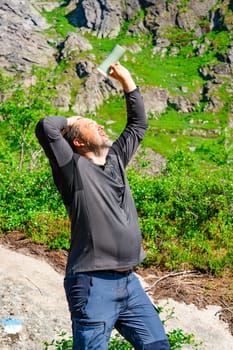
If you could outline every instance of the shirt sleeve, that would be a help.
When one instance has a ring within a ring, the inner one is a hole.
[[[71,200],[71,196],[73,183],[74,171],[73,173],[74,161],[74,154],[72,149],[68,143],[61,134],[61,132],[67,125],[67,119],[64,117],[47,117],[39,121],[36,127],[35,133],[49,160],[52,170],[54,181],[59,191],[61,192],[64,202],[67,203]]]
[[[61,167],[67,164],[71,159],[73,155],[73,151],[67,142],[60,133],[67,125],[67,121],[65,117],[46,117],[48,118],[41,119],[38,123],[36,127],[36,135],[47,156],[52,164],[56,166]]]
[[[148,126],[147,119],[145,112],[144,104],[140,93],[139,88],[137,88],[131,92],[125,93],[127,116],[127,122],[126,126],[124,130],[117,140],[113,144],[112,148],[120,157],[123,163],[124,167],[126,167],[139,146],[139,144],[144,137],[146,130]]]

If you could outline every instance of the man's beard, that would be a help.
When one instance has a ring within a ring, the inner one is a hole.
[[[86,142],[87,148],[97,156],[101,156],[103,151],[107,149],[108,150],[112,145],[113,141],[109,139],[108,139],[104,141],[103,142],[101,145],[97,145],[89,142],[88,141]]]

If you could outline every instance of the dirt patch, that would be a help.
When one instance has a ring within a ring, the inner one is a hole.
[[[197,271],[172,272],[168,271],[162,271],[155,267],[145,269],[141,268],[137,268],[136,272],[142,277],[148,286],[148,292],[152,297],[154,301],[170,298],[179,302],[183,302],[187,304],[193,304],[200,308],[205,308],[209,305],[217,305],[221,307],[219,317],[229,325],[230,332],[233,336],[233,273],[229,271],[225,273],[223,277],[215,277],[207,274],[203,274]],[[39,259],[43,259],[51,265],[57,272],[64,273],[67,256],[67,252],[62,250],[49,251],[42,245],[33,243],[30,239],[25,237],[22,233],[17,232],[13,232],[8,234],[3,234],[0,238],[0,243],[10,248],[26,255],[30,255]]]
[[[203,274],[199,272],[192,271],[190,273],[186,271],[176,275],[176,273],[161,271],[155,268],[149,269],[138,269],[137,272],[143,277],[147,284],[151,287],[148,292],[152,297],[154,301],[158,300],[170,298],[179,302],[182,302],[186,304],[194,304],[197,308],[201,309],[205,308],[209,305],[217,305],[221,307],[219,314],[220,319],[228,323],[231,334],[233,335],[233,277],[230,273],[225,273],[224,276],[218,278],[207,274]],[[158,283],[154,285],[157,281]]]

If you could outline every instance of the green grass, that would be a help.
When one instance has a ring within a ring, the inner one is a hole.
[[[139,77],[143,85],[154,86],[168,89],[169,92],[173,95],[181,94],[181,86],[187,87],[189,94],[196,91],[198,87],[202,86],[203,82],[199,75],[198,70],[200,63],[196,58],[188,58],[184,59],[183,57],[175,58],[168,57],[162,58],[158,55],[153,55],[151,49],[145,49],[142,53],[138,53],[135,57],[135,62],[130,61],[126,63],[128,68],[133,72],[135,76]]]
[[[220,33],[213,32],[206,36],[213,41],[213,48],[210,44],[202,57],[197,56],[194,48],[188,43],[193,34],[173,30],[166,32],[173,45],[179,47],[179,54],[175,57],[170,57],[169,52],[162,59],[159,54],[153,55],[152,35],[144,35],[137,37],[126,35],[130,22],[125,22],[118,37],[113,40],[96,38],[90,34],[84,34],[93,46],[94,61],[97,65],[107,56],[116,43],[128,46],[138,43],[142,48],[141,52],[133,54],[128,50],[122,62],[131,72],[138,86],[166,88],[170,95],[183,95],[191,100],[194,93],[200,101],[190,113],[178,113],[171,104],[164,113],[153,118],[149,114],[149,127],[143,145],[170,159],[166,168],[160,177],[146,177],[142,174],[129,171],[129,178],[139,215],[139,219],[143,235],[143,243],[148,253],[145,265],[154,265],[178,270],[181,263],[220,275],[226,269],[232,268],[232,256],[233,252],[232,239],[232,178],[233,158],[232,131],[228,126],[231,104],[231,96],[228,92],[229,80],[222,84],[215,84],[216,90],[210,92],[219,96],[223,102],[223,107],[217,114],[205,111],[206,102],[201,100],[200,94],[206,82],[200,76],[199,69],[205,65],[219,63],[216,56],[219,44],[223,53],[230,44],[226,32]],[[25,131],[22,120],[18,118],[21,104],[13,99],[8,105],[5,100],[1,102],[8,120],[0,124],[1,141],[0,146],[0,153],[2,157],[0,183],[1,205],[0,209],[1,233],[16,229],[21,229],[36,242],[45,244],[49,249],[69,249],[69,226],[64,207],[52,181],[47,162],[38,154],[39,146],[36,142],[32,125],[26,129],[30,147],[25,147],[25,163],[21,172],[16,170],[19,162],[20,147],[20,130]],[[32,97],[29,90],[25,96],[22,91],[21,101],[25,101],[23,111],[30,110],[33,114],[27,115],[30,122],[34,116],[34,125],[37,117],[51,112],[49,97],[38,103],[45,93],[51,96],[55,90],[50,83],[56,76],[59,82],[66,82],[70,84],[73,103],[80,86],[86,81],[75,76],[75,65],[78,59],[85,59],[86,52],[78,56],[74,56],[60,62],[50,78],[38,78],[39,84]],[[101,105],[92,117],[104,127],[114,139],[123,130],[126,120],[125,102],[123,96],[116,95],[111,97]],[[62,41],[70,31],[80,32],[65,18],[67,1],[63,6],[49,13],[43,12],[51,26],[46,35]],[[10,82],[0,77],[3,92],[12,91]],[[138,156],[139,167],[141,171],[151,164]],[[38,155],[31,173],[29,163],[33,153]],[[142,10],[135,16],[135,21],[145,16]],[[182,92],[181,87],[187,87],[187,93]],[[204,42],[204,38],[197,39],[199,43]],[[74,114],[71,110],[64,115]],[[11,128],[17,123],[17,130]],[[55,111],[54,115],[63,113]],[[219,134],[212,132],[218,130]]]
[[[67,36],[68,32],[72,32],[77,31],[75,27],[69,23],[68,19],[65,17],[66,11],[65,7],[60,7],[50,11],[42,11],[41,14],[45,17],[47,21],[51,26],[49,29],[46,29],[46,33],[53,38],[59,36],[64,39]]]
[[[200,161],[203,160],[212,162],[208,153],[218,152],[220,156],[224,153],[224,144],[223,139],[221,142],[221,133],[227,125],[224,115],[220,116],[212,114],[208,112],[193,112],[189,114],[181,113],[177,113],[174,109],[170,108],[158,118],[149,118],[149,127],[147,131],[145,139],[143,143],[145,146],[150,147],[156,152],[161,154],[164,156],[170,156],[178,150],[187,149],[191,147],[197,148],[196,156]],[[111,128],[115,133],[119,135],[125,124],[125,103],[123,98],[119,96],[111,98],[97,110],[97,121],[104,125],[106,129]],[[205,136],[198,136],[198,132],[202,131],[205,133],[205,131],[210,132]],[[107,122],[111,120],[115,122],[109,126],[107,126]],[[220,136],[214,132],[219,129]],[[213,152],[210,151],[213,146]]]

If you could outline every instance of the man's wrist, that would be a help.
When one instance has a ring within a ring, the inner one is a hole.
[[[126,93],[130,92],[136,89],[137,86],[136,85],[132,78],[128,78],[121,81],[121,83],[123,88]]]

